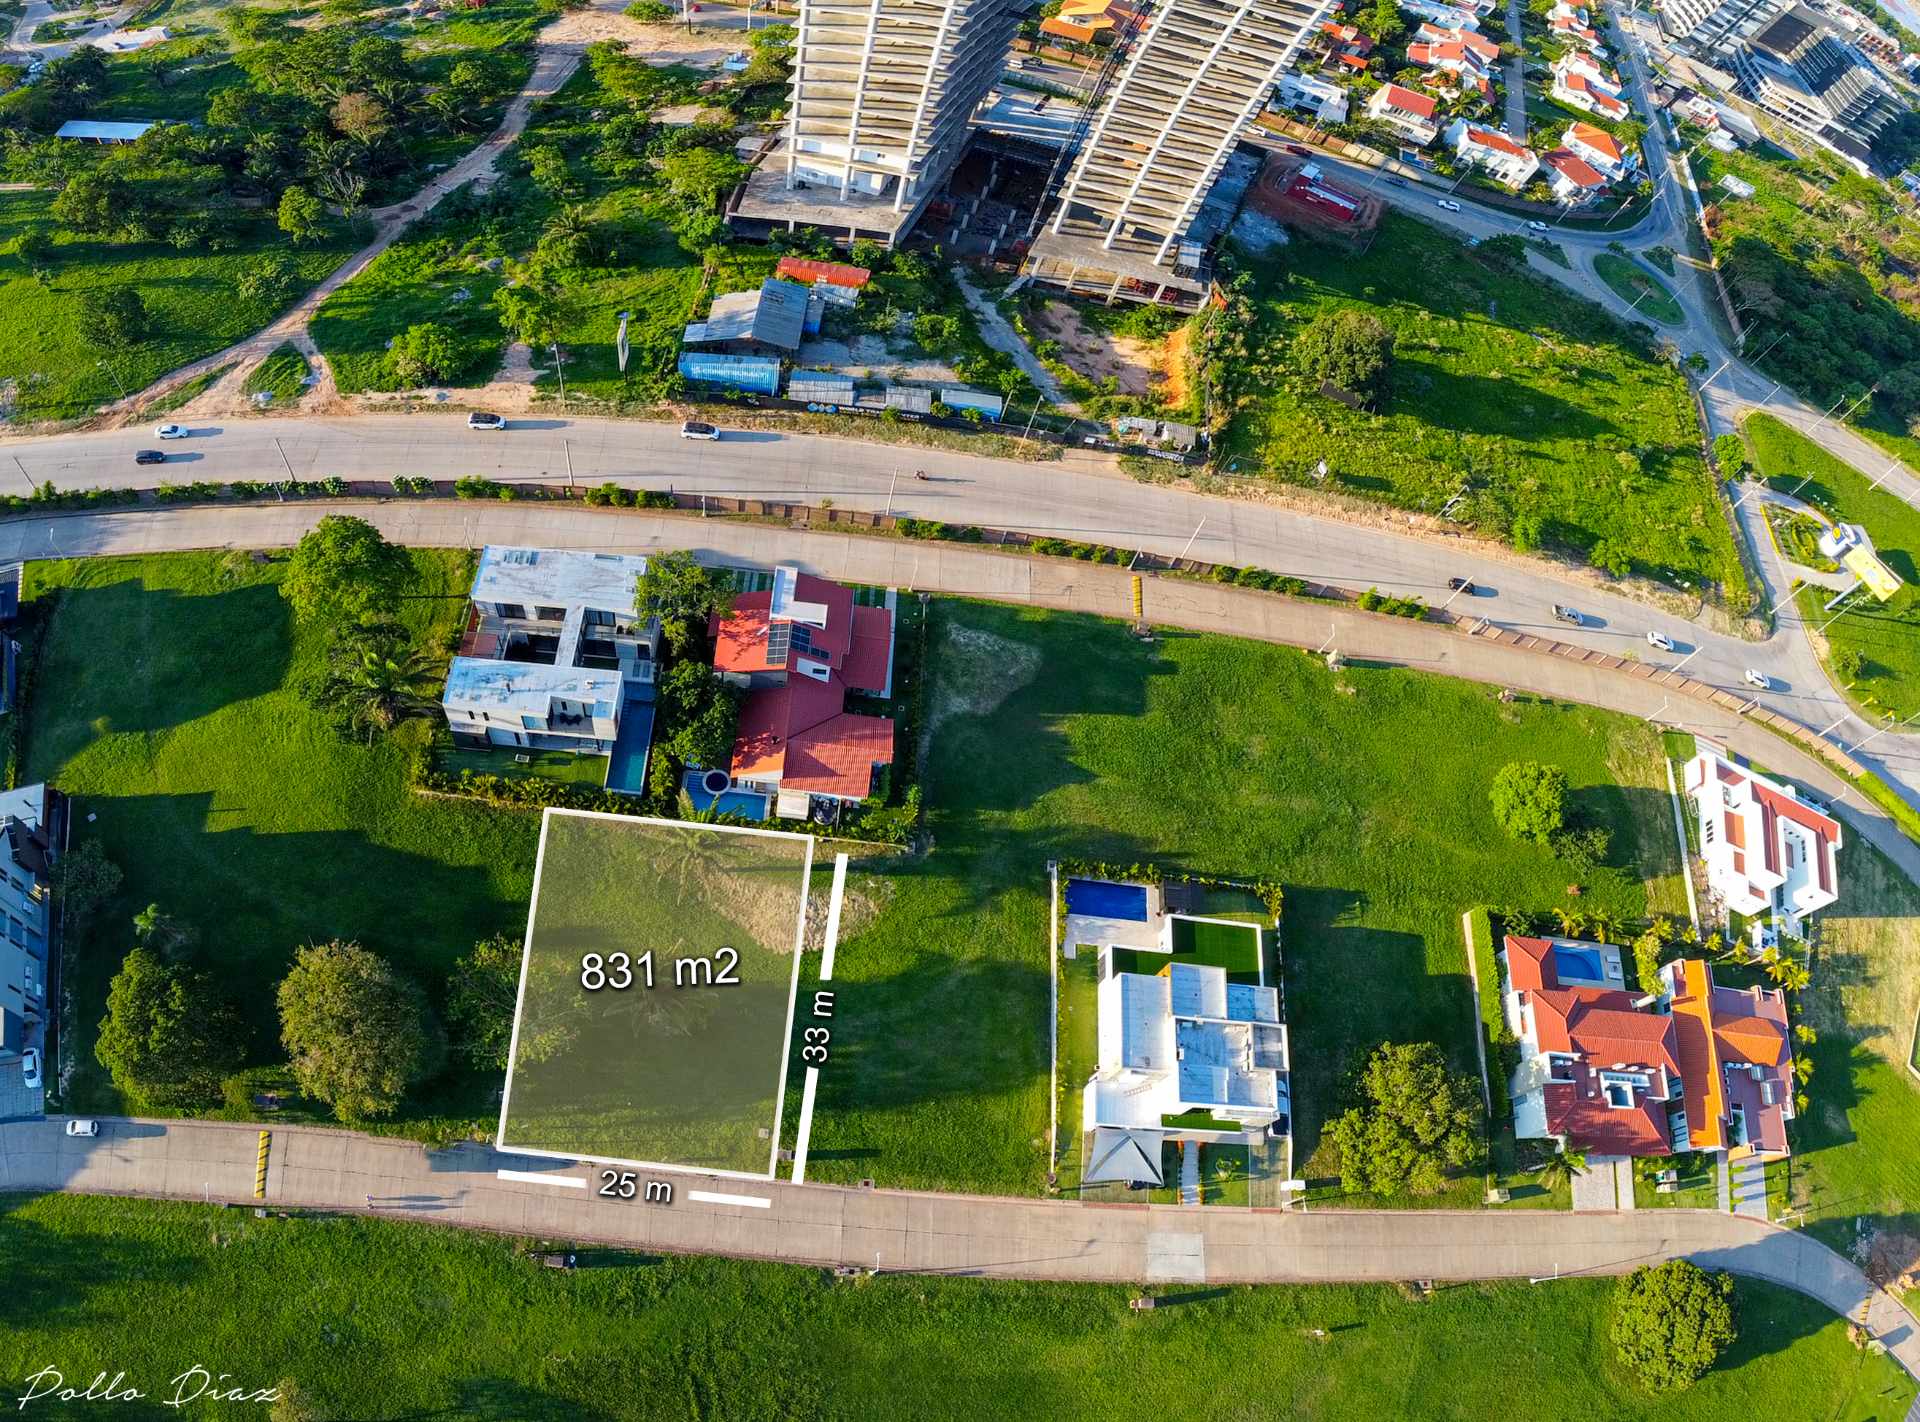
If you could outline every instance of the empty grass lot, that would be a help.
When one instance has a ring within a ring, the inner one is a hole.
[[[108,983],[129,943],[128,918],[156,900],[197,929],[202,954],[248,1019],[255,1062],[281,1061],[272,990],[299,944],[351,938],[388,957],[437,998],[450,963],[483,936],[524,930],[539,817],[414,796],[406,787],[403,744],[343,741],[293,689],[324,650],[319,632],[293,624],[275,585],[282,569],[236,553],[30,564],[27,596],[58,595],[38,665],[23,780],[49,780],[78,797],[77,837],[96,836],[126,875],[125,888],[88,941],[69,945],[67,964],[80,1040],[73,1044],[78,1070],[68,1104],[78,1110],[113,1110],[117,1096],[91,1053]],[[420,552],[404,618],[433,643],[461,617],[469,574],[462,553]],[[403,1105],[403,1124],[424,1131],[429,1121],[485,1118],[498,1081],[454,1075]]]
[[[1260,313],[1247,388],[1254,392],[1236,413],[1224,440],[1224,465],[1317,487],[1312,472],[1324,457],[1339,491],[1434,514],[1464,489],[1469,494],[1451,515],[1524,546],[1536,544],[1672,583],[1723,584],[1730,602],[1744,599],[1747,587],[1730,530],[1702,458],[1692,404],[1681,376],[1598,308],[1531,274],[1498,274],[1448,236],[1417,220],[1389,214],[1369,252],[1358,257],[1304,240],[1256,275],[1255,302]],[[1327,399],[1291,362],[1286,345],[1292,333],[1323,310],[1362,306],[1386,322],[1398,341],[1391,394],[1375,415]]]
[[[271,393],[274,408],[284,408],[297,403],[305,392],[309,368],[304,356],[291,344],[284,344],[271,353],[267,359],[248,376],[243,388],[245,394],[251,396],[261,393]]]
[[[1676,327],[1685,323],[1685,314],[1672,294],[1660,280],[1626,257],[1609,252],[1596,255],[1594,263],[1596,273],[1609,288],[1625,302],[1636,303],[1633,314]]]
[[[1461,907],[1481,902],[1547,907],[1565,901],[1570,873],[1546,851],[1508,841],[1492,823],[1487,788],[1506,759],[1535,758],[1565,767],[1579,813],[1614,829],[1611,863],[1591,876],[1580,905],[1632,918],[1654,905],[1671,912],[1682,903],[1658,739],[1637,723],[1588,709],[1497,701],[1494,690],[1403,671],[1352,668],[1336,676],[1299,651],[1175,632],[1143,646],[1119,622],[936,600],[930,657],[932,748],[923,773],[933,854],[856,877],[837,962],[833,1061],[822,1074],[810,1169],[816,1178],[1022,1193],[1042,1188],[1048,1115],[1047,860],[1075,858],[1280,881],[1285,891],[1284,945],[1301,1173],[1323,1181],[1338,1172],[1318,1141],[1347,1073],[1381,1040],[1438,1040],[1459,1070],[1473,1071],[1473,1018],[1459,929]],[[1093,1050],[1090,1025],[1075,1020],[1062,1044],[1075,1073]],[[1478,1176],[1447,1199],[1477,1204]],[[1078,1148],[1072,1124],[1063,1117],[1062,1142]]]
[[[586,1249],[576,1272],[543,1269],[508,1240],[427,1226],[355,1218],[256,1220],[247,1212],[117,1199],[0,1197],[0,1254],[9,1260],[9,1286],[0,1307],[0,1373],[18,1380],[51,1363],[80,1384],[102,1368],[157,1391],[195,1359],[257,1387],[291,1376],[330,1416],[378,1419],[451,1415],[486,1422],[600,1422],[688,1415],[793,1419],[917,1419],[1285,1416],[1306,1422],[1451,1421],[1513,1416],[1520,1397],[1529,1416],[1743,1422],[1755,1416],[1859,1422],[1900,1418],[1915,1390],[1893,1362],[1849,1346],[1842,1323],[1798,1295],[1758,1283],[1738,1283],[1741,1338],[1709,1376],[1684,1393],[1651,1397],[1617,1370],[1607,1335],[1612,1282],[1577,1278],[1552,1285],[1448,1286],[1419,1303],[1386,1286],[1207,1289],[1195,1302],[1138,1314],[1127,1307],[1136,1289],[901,1275],[838,1282],[821,1270]],[[1228,1406],[1195,1390],[1201,1377],[1237,1377],[1241,1396]]]
[[[1864,670],[1847,692],[1876,719],[1889,712],[1902,719],[1920,711],[1920,546],[1920,512],[1886,489],[1872,490],[1869,478],[1770,415],[1754,414],[1745,423],[1745,433],[1757,467],[1770,485],[1818,506],[1833,519],[1865,526],[1881,559],[1907,585],[1885,604],[1863,592],[1834,620],[1820,610],[1834,594],[1819,587],[1798,593],[1801,613],[1824,627],[1828,655],[1850,648],[1861,656]],[[1837,686],[1846,679],[1829,673]]]
[[[257,330],[279,313],[274,306],[241,298],[235,289],[240,274],[264,252],[284,251],[294,259],[302,289],[316,283],[354,250],[354,233],[341,226],[324,244],[289,249],[270,214],[237,220],[238,245],[227,251],[181,250],[157,241],[122,242],[80,237],[61,229],[51,218],[52,191],[0,192],[0,233],[15,239],[30,231],[45,232],[52,246],[38,265],[47,277],[43,285],[10,243],[0,247],[0,372],[14,380],[14,414],[19,420],[76,419],[125,393],[138,390],[173,368],[209,354]],[[137,289],[150,314],[152,337],[141,345],[107,352],[92,348],[80,324],[80,302],[85,292],[121,286]]]

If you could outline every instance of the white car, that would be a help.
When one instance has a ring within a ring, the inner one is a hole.
[[[475,430],[485,430],[499,431],[507,429],[507,422],[504,417],[496,413],[476,411],[470,413],[467,419],[467,428]]]
[[[100,1128],[98,1120],[88,1119],[73,1119],[66,1123],[65,1134],[70,1137],[98,1137]]]
[[[187,427],[174,423],[163,423],[155,428],[155,437],[162,440],[182,439],[188,437],[190,432]]]
[[[21,1057],[23,1082],[29,1089],[37,1089],[42,1085],[40,1051],[36,1048],[27,1048]]]
[[[712,424],[689,420],[682,423],[680,434],[682,438],[709,441],[716,441],[720,439],[720,430]]]
[[[1449,212],[1458,213],[1462,211],[1461,205],[1456,201],[1446,198],[1437,199],[1437,206],[1441,209]]]
[[[1548,224],[1535,218],[1534,220],[1529,220],[1526,224],[1527,229],[1534,232],[1545,232],[1550,230]]]
[[[1650,645],[1665,651],[1671,652],[1675,650],[1674,644],[1671,638],[1663,632],[1656,630],[1651,630],[1646,633],[1646,640]]]
[[[1771,679],[1765,674],[1755,669],[1747,668],[1744,674],[1744,679],[1748,685],[1761,690],[1770,690],[1772,685]]]

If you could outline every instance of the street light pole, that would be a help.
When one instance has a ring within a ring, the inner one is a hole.
[[[1203,516],[1192,535],[1189,539],[1177,561],[1183,561],[1194,544],[1207,521],[1207,516]]]
[[[31,478],[27,473],[17,454],[10,456],[15,464],[21,476],[28,486],[29,495],[37,489]]]
[[[1890,730],[1897,729],[1908,724],[1920,717],[1920,711],[1902,721],[1895,723],[1891,722],[1852,747],[1850,753],[1856,753],[1872,741]]]
[[[560,397],[563,407],[566,399],[564,383],[564,373],[558,348],[557,341],[550,342],[550,348],[554,357],[556,375],[558,379]]]

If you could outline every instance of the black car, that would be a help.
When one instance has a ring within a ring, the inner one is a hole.
[[[163,451],[150,449],[136,451],[135,460],[137,465],[157,464],[166,462],[167,456]]]
[[[1476,590],[1474,585],[1469,579],[1454,577],[1448,580],[1448,590],[1457,592],[1464,591],[1471,595]]]

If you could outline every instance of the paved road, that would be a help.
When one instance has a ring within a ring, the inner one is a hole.
[[[1775,679],[1762,702],[1851,746],[1873,734],[1831,688],[1789,609],[1781,609],[1782,628],[1762,645],[1701,628],[1684,616],[1608,590],[1600,579],[1475,540],[1412,536],[1401,516],[1384,511],[1367,524],[1248,501],[1206,497],[1117,475],[1109,458],[1075,451],[1056,463],[1032,463],[770,431],[740,431],[717,444],[683,441],[669,425],[553,417],[518,420],[504,433],[468,432],[456,416],[395,416],[249,419],[195,426],[194,438],[170,443],[167,466],[134,466],[133,450],[154,443],[147,428],[9,441],[0,446],[0,489],[52,480],[61,486],[150,487],[162,478],[215,480],[341,477],[385,479],[396,473],[531,480],[591,485],[610,479],[631,486],[835,506],[995,527],[1276,570],[1325,583],[1447,601],[1449,577],[1468,577],[1485,590],[1461,603],[1506,628],[1558,634],[1585,645],[1658,664],[1685,663],[1690,675],[1739,691],[1746,668],[1759,667]],[[1862,755],[1920,806],[1920,739],[1885,734]],[[1553,621],[1553,603],[1575,605],[1585,616],[1579,629]],[[1674,641],[1676,653],[1657,651],[1644,638],[1657,629]]]
[[[982,548],[669,515],[598,511],[575,505],[393,501],[388,503],[267,505],[224,509],[165,509],[0,522],[0,558],[75,557],[217,547],[260,548],[291,545],[328,510],[347,510],[371,519],[396,541],[422,546],[471,546],[491,542],[635,552],[684,547],[712,560],[762,566],[793,560],[827,577],[1113,616],[1131,615],[1131,579],[1122,568],[993,552]],[[1835,804],[1850,824],[1920,883],[1920,847],[1814,757],[1727,709],[1670,691],[1658,680],[1465,635],[1459,631],[1191,580],[1153,579],[1146,590],[1146,614],[1154,624],[1230,634],[1306,647],[1336,646],[1350,657],[1429,671],[1603,707],[1706,734],[1808,786]]]
[[[1540,1211],[1422,1212],[1281,1212],[1181,1206],[1109,1206],[654,1174],[674,1186],[672,1203],[601,1200],[593,1167],[504,1155],[477,1144],[430,1152],[410,1142],[265,1123],[272,1131],[265,1204],[370,1213],[541,1238],[793,1262],[980,1276],[1171,1284],[1486,1279],[1611,1274],[1676,1256],[1787,1285],[1868,1326],[1910,1373],[1920,1377],[1920,1331],[1912,1317],[1844,1260],[1802,1234],[1719,1212],[1663,1210],[1575,1215]],[[60,1120],[0,1124],[0,1190],[73,1192],[252,1202],[259,1124],[109,1120],[95,1139],[67,1138]],[[587,1180],[586,1189],[500,1179],[502,1168]],[[695,1190],[765,1202],[760,1206],[694,1200]]]

